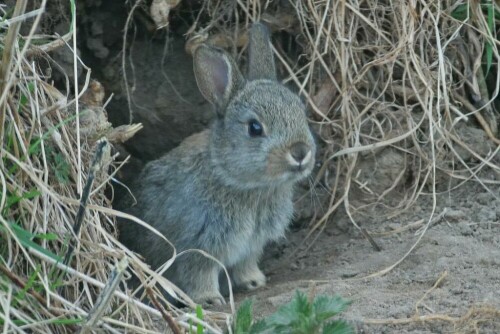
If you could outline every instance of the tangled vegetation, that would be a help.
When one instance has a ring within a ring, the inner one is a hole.
[[[208,1],[199,9],[186,43],[187,53],[196,43],[207,42],[238,52],[246,43],[246,29],[252,21],[262,20],[276,33],[275,51],[286,81],[303,95],[309,107],[311,123],[319,137],[321,167],[313,181],[329,189],[328,206],[311,221],[310,237],[321,232],[335,211],[343,206],[354,224],[369,239],[370,235],[356,221],[376,206],[385,206],[390,217],[409,209],[420,195],[452,190],[468,182],[479,182],[485,187],[500,182],[485,177],[486,173],[500,174],[499,103],[499,45],[500,9],[495,1],[400,1],[394,0],[326,1]],[[168,326],[175,332],[195,330],[221,334],[234,323],[234,333],[251,333],[250,304],[244,304],[238,314],[231,294],[229,312],[199,311],[190,299],[117,241],[114,218],[120,216],[144,223],[112,209],[111,200],[105,193],[120,166],[114,162],[113,144],[123,142],[140,129],[140,124],[113,128],[106,119],[104,95],[101,85],[91,80],[91,72],[73,51],[74,76],[64,78],[65,90],[54,87],[48,70],[41,65],[40,59],[49,59],[52,51],[64,45],[75,51],[77,44],[74,0],[69,0],[72,20],[65,35],[41,35],[37,29],[47,4],[46,0],[27,6],[28,0],[17,0],[15,6],[0,5],[0,213],[0,327],[11,333],[83,333],[98,329],[113,333],[124,332],[151,333]],[[317,312],[318,305],[328,304],[333,301],[321,296],[310,302],[298,293],[293,302],[259,325],[277,330],[283,326],[312,326],[312,332],[344,324],[323,322],[344,309],[345,303],[337,300],[336,308]],[[144,304],[126,288],[127,267],[151,285],[146,291],[153,304]],[[164,27],[181,1],[152,1],[151,14],[160,27]],[[176,292],[189,308],[178,308],[168,303],[160,293],[161,289]],[[139,5],[151,5],[140,0],[131,5],[131,16]],[[156,6],[169,3],[167,15]],[[58,65],[49,61],[54,72]]]

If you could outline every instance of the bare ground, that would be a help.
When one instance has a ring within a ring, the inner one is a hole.
[[[286,241],[267,250],[262,266],[268,277],[268,285],[263,289],[247,294],[236,294],[237,301],[247,297],[254,297],[256,313],[261,316],[269,314],[291,299],[295,289],[302,289],[309,293],[324,294],[338,294],[351,300],[352,304],[345,317],[357,324],[359,333],[474,333],[476,325],[480,333],[500,333],[500,209],[499,188],[491,188],[497,198],[479,185],[471,183],[455,191],[439,195],[433,216],[432,196],[423,197],[409,213],[390,220],[378,219],[376,213],[361,222],[366,230],[385,232],[389,235],[375,237],[376,242],[383,248],[381,252],[374,251],[370,244],[353,226],[345,214],[339,212],[312,244],[302,244],[309,229],[301,229],[290,232]],[[400,265],[385,275],[381,275],[383,270],[399,261],[418,239],[423,227],[430,219],[431,224],[418,245]],[[463,316],[476,308],[480,314],[471,314],[470,319]],[[401,232],[397,231],[415,223],[414,227]],[[427,321],[417,321],[418,315]],[[380,325],[372,324],[379,321]]]

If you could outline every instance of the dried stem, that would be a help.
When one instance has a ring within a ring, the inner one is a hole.
[[[13,58],[13,52],[18,36],[19,30],[21,25],[21,21],[15,21],[10,26],[5,39],[3,50],[2,62],[0,64],[0,95],[4,95],[4,92],[7,87],[8,78],[10,74],[11,65]],[[0,143],[3,143],[3,133],[7,104],[6,100],[2,100],[0,104]],[[17,17],[22,15],[25,12],[27,4],[27,0],[17,0],[15,8],[13,13],[13,17]]]

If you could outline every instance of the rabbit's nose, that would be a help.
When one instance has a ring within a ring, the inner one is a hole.
[[[302,142],[297,142],[292,145],[290,149],[290,154],[293,158],[294,162],[294,164],[303,165],[307,163],[310,160],[311,156],[311,152],[310,147],[306,144]]]

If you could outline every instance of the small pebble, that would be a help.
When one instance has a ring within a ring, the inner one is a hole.
[[[469,236],[473,234],[473,231],[469,224],[465,222],[461,222],[458,224],[460,232],[463,236]]]
[[[341,274],[341,277],[345,279],[354,277],[358,275],[360,273],[357,271],[352,271],[350,272],[345,272]]]
[[[444,269],[448,269],[449,267],[450,262],[449,258],[445,257],[440,257],[436,262],[436,268],[437,266],[440,270]]]
[[[496,220],[497,219],[497,215],[496,211],[494,207],[488,207],[490,206],[486,207],[483,207],[480,211],[478,217],[479,221],[484,222],[491,222]]]
[[[466,217],[465,213],[461,210],[455,210],[451,209],[446,212],[446,217],[448,220],[457,221],[464,219]]]
[[[491,194],[487,193],[479,193],[481,194],[477,194],[475,198],[478,203],[483,205],[487,205],[492,204],[493,200],[493,198]]]

